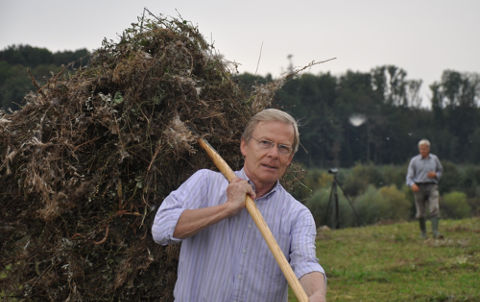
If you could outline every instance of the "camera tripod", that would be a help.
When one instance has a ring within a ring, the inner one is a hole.
[[[344,196],[347,200],[355,216],[355,225],[358,225],[358,216],[352,203],[348,197],[345,194],[339,182],[338,183],[337,175],[338,169],[333,168],[328,170],[328,174],[329,173],[333,175],[333,179],[330,191],[329,199],[326,212],[325,222],[328,223],[328,217],[330,213],[330,207],[334,201],[334,217],[332,220],[331,228],[336,229],[340,229],[340,219],[339,206],[338,191],[337,186],[341,189]]]

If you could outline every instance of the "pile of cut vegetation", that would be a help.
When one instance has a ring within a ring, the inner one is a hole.
[[[214,168],[204,152],[198,150],[192,132],[206,137],[233,168],[240,168],[239,138],[246,122],[251,115],[270,104],[272,92],[268,87],[256,91],[253,96],[246,96],[233,81],[231,68],[203,38],[196,27],[180,18],[141,18],[121,35],[118,42],[104,40],[101,48],[94,52],[90,64],[70,74],[57,74],[36,92],[26,96],[26,105],[16,112],[0,114],[0,218],[0,297],[22,297],[27,299],[58,301],[147,300],[172,301],[172,289],[175,282],[178,250],[176,246],[164,247],[154,244],[149,230],[156,210],[166,195],[199,168]]]

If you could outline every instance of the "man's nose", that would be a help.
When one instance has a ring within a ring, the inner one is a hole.
[[[274,157],[278,157],[279,155],[279,151],[278,146],[279,145],[275,144],[268,150],[268,154]]]

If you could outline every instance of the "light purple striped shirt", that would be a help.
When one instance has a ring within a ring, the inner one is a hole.
[[[174,242],[182,241],[178,270],[178,276],[174,291],[175,300],[188,302],[197,301],[250,301],[254,302],[265,301],[287,301],[287,283],[271,252],[246,209],[237,214],[208,227],[191,237],[182,240],[173,237],[174,229],[183,210],[214,206],[227,201],[226,190],[228,183],[222,174],[204,169],[198,171],[165,199],[157,212],[152,229],[153,239],[158,243],[164,245]],[[294,198],[277,182],[276,186],[267,194],[255,200],[256,204],[298,278],[308,273],[316,271],[325,274],[315,255],[315,243],[316,229],[314,220],[309,210]],[[243,170],[235,172],[238,177],[249,180]]]

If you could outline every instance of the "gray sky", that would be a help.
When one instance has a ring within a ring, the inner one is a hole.
[[[239,71],[255,73],[260,56],[257,74],[264,75],[270,72],[275,78],[287,69],[289,62],[286,55],[291,54],[294,66],[301,67],[314,60],[319,62],[336,56],[336,60],[315,66],[306,71],[315,74],[329,71],[336,76],[349,71],[367,71],[378,66],[392,64],[405,69],[408,79],[423,79],[423,98],[429,97],[428,85],[440,79],[442,71],[451,69],[462,72],[480,72],[480,0],[341,0],[337,1],[307,0],[286,1],[280,0],[244,0],[240,1],[218,0],[146,0],[142,1],[110,0],[0,0],[0,50],[12,44],[26,44],[55,51],[99,48],[104,37],[113,40],[141,16],[145,6],[153,13],[177,17],[179,13],[184,19],[196,24],[208,42],[213,40],[215,48],[229,60],[239,62]]]

